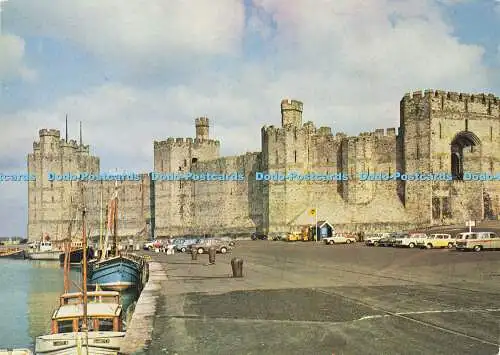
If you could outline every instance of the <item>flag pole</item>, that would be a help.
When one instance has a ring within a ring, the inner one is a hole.
[[[315,240],[317,243],[318,239],[318,210],[319,209],[315,208],[315,231],[316,229],[315,236]]]

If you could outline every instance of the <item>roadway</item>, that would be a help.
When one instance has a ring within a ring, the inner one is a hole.
[[[163,263],[169,280],[163,282],[153,333],[153,340],[147,354],[310,354],[377,354],[498,354],[500,339],[500,251],[474,253],[449,250],[431,250],[367,247],[360,244],[328,246],[312,242],[240,241],[231,254],[217,256],[216,265],[207,265],[208,255],[201,255],[198,260],[192,261],[190,255],[177,254],[171,255],[151,253],[154,259]],[[244,279],[230,278],[230,259],[237,256],[244,260]]]

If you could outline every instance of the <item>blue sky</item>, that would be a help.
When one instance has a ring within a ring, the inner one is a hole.
[[[76,138],[79,120],[83,121],[84,140],[101,159],[102,171],[117,168],[139,171],[153,170],[153,140],[194,135],[194,117],[207,115],[211,120],[211,135],[222,141],[221,150],[225,156],[260,150],[260,126],[280,123],[279,102],[283,97],[304,100],[304,119],[353,135],[378,128],[396,127],[399,120],[399,100],[405,92],[429,88],[468,92],[490,92],[500,96],[500,3],[496,1],[439,0],[384,0],[292,1],[276,0],[192,0],[188,2],[160,0],[139,1],[95,0],[8,0],[3,6],[0,42],[0,173],[25,172],[26,158],[41,128],[64,129],[64,115],[69,114],[71,137]],[[26,223],[26,185],[3,182],[0,186],[0,235],[24,235]]]

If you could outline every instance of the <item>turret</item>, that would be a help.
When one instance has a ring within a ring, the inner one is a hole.
[[[196,130],[196,139],[203,140],[208,140],[209,138],[209,119],[205,117],[198,117],[200,118],[196,118],[195,122]]]
[[[291,100],[285,99],[281,101],[282,128],[287,126],[300,128],[302,125],[302,121],[303,103],[296,100]]]

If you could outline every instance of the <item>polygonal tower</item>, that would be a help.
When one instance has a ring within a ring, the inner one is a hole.
[[[296,100],[290,100],[286,99],[281,101],[281,109],[282,123],[282,127],[295,127],[299,128],[302,126],[302,122],[303,102]]]

